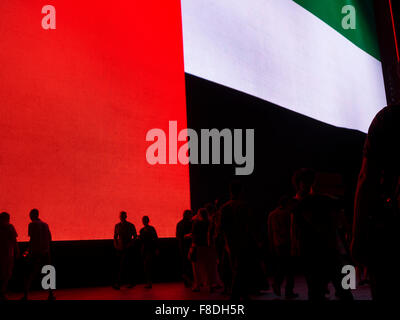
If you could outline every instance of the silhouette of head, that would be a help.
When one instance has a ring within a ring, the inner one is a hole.
[[[144,226],[148,226],[150,221],[149,217],[148,216],[144,216],[143,215],[142,220]]]
[[[238,199],[240,196],[242,192],[242,186],[240,182],[239,181],[235,181],[230,184],[230,193],[231,199]]]
[[[183,214],[183,219],[186,220],[191,220],[193,216],[192,210],[185,210]]]
[[[121,211],[120,214],[120,220],[121,222],[125,222],[127,219],[127,213],[125,211]]]
[[[38,209],[32,209],[30,212],[30,218],[33,222],[34,221],[39,219],[39,213]]]
[[[3,212],[1,213],[0,214],[0,224],[8,224],[10,221],[10,216],[7,212]]]
[[[306,167],[295,172],[292,182],[297,194],[300,196],[305,196],[311,193],[313,185],[314,185],[316,176],[315,171]]]

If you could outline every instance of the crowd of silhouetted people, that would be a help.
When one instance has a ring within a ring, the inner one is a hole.
[[[260,238],[254,227],[255,222],[252,207],[245,199],[242,184],[234,181],[230,186],[230,199],[224,203],[217,201],[206,204],[195,213],[190,210],[184,211],[182,220],[177,224],[176,232],[180,253],[183,282],[195,292],[206,289],[210,292],[218,290],[235,300],[244,299],[269,287],[268,276],[272,273],[272,290],[278,296],[282,295],[282,286],[285,281],[284,296],[288,299],[297,299],[295,275],[305,276],[309,300],[324,300],[329,290],[329,282],[333,285],[336,297],[343,300],[353,300],[352,292],[343,286],[343,265],[357,265],[361,282],[370,281],[373,299],[391,299],[399,297],[400,279],[397,275],[400,265],[398,256],[400,241],[397,234],[400,226],[400,152],[397,144],[400,140],[400,106],[390,106],[378,113],[371,125],[365,144],[361,170],[356,191],[353,221],[348,221],[338,200],[333,196],[321,193],[315,188],[316,174],[313,169],[300,169],[294,173],[292,180],[295,194],[282,197],[274,210],[268,214],[267,226],[263,232],[265,236]],[[159,250],[157,233],[148,216],[142,218],[143,225],[138,236],[135,226],[127,220],[127,213],[122,211],[114,230],[115,264],[113,289],[120,289],[124,270],[129,276],[129,286],[133,287],[138,279],[134,279],[136,260],[134,252],[135,243],[140,243],[140,249],[146,280],[146,288],[152,288],[154,265]],[[29,237],[29,249],[21,255],[27,259],[24,281],[24,294],[23,299],[27,299],[32,281],[40,272],[42,266],[51,263],[50,249],[51,237],[49,226],[39,218],[39,211],[33,208],[30,212]],[[10,221],[10,215],[4,211],[0,216],[0,298],[4,300],[8,282],[11,278],[15,258],[20,255],[17,243],[17,233]],[[49,289],[49,300],[54,298],[53,292]]]
[[[6,295],[8,284],[13,274],[14,262],[20,258],[24,259],[23,286],[23,295],[21,300],[27,300],[29,291],[34,280],[38,278],[42,271],[43,267],[52,263],[51,254],[51,245],[52,237],[48,224],[41,220],[37,209],[32,209],[29,214],[31,221],[28,226],[28,231],[29,241],[27,250],[21,254],[17,241],[18,235],[14,227],[10,222],[10,215],[6,212],[0,212],[0,300],[6,300]],[[137,280],[134,276],[138,257],[135,254],[136,243],[140,243],[140,252],[146,279],[146,283],[145,288],[152,288],[153,271],[155,258],[158,254],[158,236],[154,227],[149,224],[150,220],[148,216],[143,216],[142,219],[143,226],[137,236],[135,225],[127,221],[127,213],[123,211],[120,214],[120,222],[115,225],[114,236],[115,260],[113,274],[113,289],[119,290],[123,280],[123,273],[129,276],[129,287],[135,286]],[[55,296],[52,289],[48,289],[48,300],[54,300]]]
[[[28,234],[30,238],[28,250],[21,254],[27,260],[24,277],[24,294],[21,300],[27,300],[29,291],[33,280],[40,275],[43,266],[51,263],[50,249],[51,237],[51,233],[48,224],[42,221],[39,217],[39,211],[36,209],[32,209],[29,214],[31,221],[28,226]],[[10,222],[10,215],[3,211],[0,215],[0,300],[6,299],[6,294],[8,283],[11,278],[14,266],[14,260],[21,255],[17,244],[17,233],[14,227]],[[48,300],[54,299],[53,291],[49,288],[48,293]]]
[[[332,282],[336,291],[336,297],[343,299],[352,299],[351,291],[341,288],[341,266],[352,262],[349,250],[350,227],[338,203],[334,198],[314,192],[315,172],[310,169],[301,169],[294,174],[293,181],[296,193],[293,197],[286,196],[282,197],[276,209],[268,215],[268,226],[264,231],[268,237],[264,237],[264,243],[258,238],[252,222],[253,216],[251,207],[244,198],[243,187],[239,182],[233,182],[230,186],[230,199],[224,203],[218,201],[207,203],[194,214],[191,209],[184,211],[182,220],[177,223],[176,232],[181,259],[182,275],[185,286],[190,287],[194,293],[204,289],[213,292],[218,290],[234,299],[247,299],[250,295],[269,288],[267,265],[273,267],[273,276],[272,289],[277,296],[281,296],[281,286],[286,279],[284,296],[289,300],[299,297],[295,290],[295,275],[300,272],[306,277],[309,299],[323,299],[328,289],[328,283]],[[119,290],[124,281],[128,281],[128,287],[133,288],[137,282],[135,278],[138,261],[137,249],[139,249],[146,282],[145,288],[152,289],[154,262],[159,252],[157,233],[148,216],[143,216],[142,221],[143,225],[138,234],[134,224],[128,221],[126,211],[121,211],[119,217],[121,221],[114,226],[114,239],[115,259],[113,275],[113,288]],[[39,218],[39,210],[31,209],[30,216],[31,222],[28,227],[28,234],[30,238],[28,250],[21,255],[27,260],[24,278],[24,295],[22,299],[27,299],[32,280],[39,275],[42,267],[51,263],[50,249],[51,237],[49,226]],[[20,257],[16,230],[10,222],[10,215],[4,211],[0,216],[1,295],[4,300],[8,282],[11,277],[15,258]],[[49,299],[54,299],[53,291],[49,289]]]
[[[370,127],[364,146],[362,164],[355,197],[353,218],[348,221],[338,199],[333,196],[319,192],[316,187],[316,173],[311,169],[302,169],[295,172],[292,181],[295,191],[294,195],[282,197],[276,209],[268,214],[267,245],[260,243],[255,230],[251,208],[242,196],[240,183],[231,184],[229,201],[222,205],[218,202],[207,204],[194,215],[190,210],[184,212],[183,218],[176,227],[182,259],[183,280],[197,292],[201,285],[212,290],[222,285],[225,293],[230,294],[233,299],[245,299],[263,287],[269,287],[266,278],[266,265],[274,265],[272,289],[277,296],[281,296],[281,287],[285,279],[285,297],[291,300],[299,296],[295,291],[295,274],[303,275],[306,281],[309,300],[326,300],[329,282],[333,285],[336,298],[343,300],[354,300],[349,286],[344,286],[342,268],[347,265],[356,266],[360,285],[370,282],[372,298],[376,300],[387,300],[399,298],[400,279],[397,275],[400,265],[398,256],[400,245],[398,234],[400,223],[400,116],[400,106],[394,105],[382,109],[375,117]],[[269,251],[266,256],[262,251]]]
[[[152,289],[152,284],[154,268],[154,261],[159,252],[158,243],[158,236],[155,228],[149,224],[150,220],[148,216],[143,216],[142,219],[143,226],[138,235],[135,227],[132,223],[127,221],[127,213],[123,210],[120,214],[120,222],[115,225],[114,238],[114,247],[116,251],[115,277],[113,287],[114,289],[119,290],[122,282],[122,277],[125,271],[129,278],[129,282],[128,287],[132,288],[136,285],[137,279],[135,279],[136,259],[137,240],[139,240],[140,248],[140,253],[142,258],[146,282],[145,289]]]
[[[237,182],[230,184],[230,200],[223,204],[216,202],[207,204],[194,215],[190,210],[185,210],[182,220],[178,223],[176,232],[182,259],[183,278],[186,286],[191,286],[193,291],[199,291],[201,286],[212,292],[219,288],[233,299],[248,299],[251,294],[256,294],[269,287],[268,277],[269,273],[267,269],[272,269],[272,290],[278,296],[282,296],[281,287],[286,279],[284,295],[286,299],[294,299],[299,296],[295,291],[295,275],[301,274],[306,278],[309,300],[324,300],[327,293],[329,281],[333,284],[337,298],[345,300],[353,300],[351,290],[345,290],[340,283],[343,277],[341,271],[343,266],[352,262],[350,254],[350,228],[337,199],[333,197],[316,193],[313,187],[315,183],[315,172],[310,169],[300,169],[293,175],[293,183],[296,193],[293,197],[286,196],[282,197],[277,208],[268,215],[268,226],[265,230],[265,244],[260,240],[252,222],[253,216],[251,207],[243,197],[242,186]]]

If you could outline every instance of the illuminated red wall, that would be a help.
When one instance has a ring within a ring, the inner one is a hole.
[[[176,165],[150,166],[146,160],[146,149],[150,143],[145,141],[147,131],[153,128],[162,128],[167,132],[169,120],[178,120],[178,129],[186,127],[186,116],[180,4],[179,0],[127,1],[123,0],[103,1],[66,1],[15,0],[0,2],[0,210],[8,211],[19,235],[19,240],[27,240],[28,212],[35,206],[40,210],[42,219],[49,223],[55,240],[103,239],[112,237],[119,211],[126,210],[130,221],[141,227],[141,216],[148,215],[161,236],[174,236],[175,226],[184,209],[190,206],[188,166]],[[54,5],[57,11],[57,30],[43,30],[41,24],[42,17],[41,8],[47,4]]]

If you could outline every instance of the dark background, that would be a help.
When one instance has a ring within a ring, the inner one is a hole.
[[[311,167],[321,173],[326,184],[337,182],[339,176],[341,181],[338,194],[342,200],[346,215],[351,219],[354,194],[360,165],[365,134],[358,131],[334,127],[282,108],[262,100],[220,85],[186,74],[186,86],[188,127],[193,129],[212,128],[222,129],[227,128],[255,128],[255,168],[252,175],[240,177],[245,187],[245,193],[254,210],[254,222],[255,228],[262,238],[266,234],[266,216],[277,204],[278,199],[285,194],[292,195],[291,177],[296,168]],[[65,241],[53,243],[53,262],[57,271],[57,288],[88,286],[110,285],[112,280],[112,267],[114,252],[111,240],[96,240],[94,241]],[[238,177],[234,175],[234,165],[190,165],[191,209],[196,210],[208,202],[218,199],[227,200],[229,183]],[[392,104],[400,100],[400,82],[397,76],[397,60],[388,1],[375,0],[375,8],[388,104]],[[160,239],[160,255],[156,264],[155,281],[175,281],[180,279],[180,262],[176,239]],[[21,275],[24,265],[22,260],[17,262],[11,286],[16,290],[21,289]],[[394,0],[392,4],[398,36],[400,32],[400,1]],[[143,274],[140,258],[137,253],[137,267],[135,271],[138,281],[142,282]],[[22,251],[26,247],[26,243],[20,243]]]

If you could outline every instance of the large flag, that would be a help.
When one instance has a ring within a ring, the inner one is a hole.
[[[185,0],[182,4],[185,72],[232,88],[332,125],[359,130],[366,132],[373,117],[386,103],[386,98],[373,12],[372,1],[366,0],[232,0],[205,0],[201,1]]]
[[[188,165],[151,165],[146,160],[146,133],[157,127],[168,133],[168,121],[177,121],[180,130],[196,117],[198,109],[185,104],[193,93],[208,87],[189,88],[186,97],[184,71],[212,84],[217,83],[333,125],[365,131],[376,112],[386,104],[384,86],[371,4],[369,0],[182,0],[145,2],[117,0],[111,4],[99,2],[94,5],[88,1],[51,1],[57,12],[57,29],[44,31],[41,23],[43,2],[38,0],[0,1],[0,186],[0,210],[9,211],[18,230],[24,230],[28,221],[27,214],[32,207],[38,207],[42,217],[50,224],[55,240],[102,239],[112,237],[112,228],[121,210],[127,211],[130,220],[139,225],[142,215],[149,215],[161,236],[174,236],[176,223],[194,198],[205,193],[201,178],[208,175],[189,175]],[[355,29],[344,29],[342,22],[349,13],[343,9],[347,4],[355,8]],[[246,103],[241,101],[238,109],[246,113]],[[189,188],[197,185],[199,192],[191,194]],[[21,232],[20,240],[27,240],[26,233]],[[258,170],[275,164],[265,163]],[[281,158],[277,158],[281,167],[285,167]],[[277,150],[270,143],[269,150]],[[282,139],[278,134],[272,139]]]

